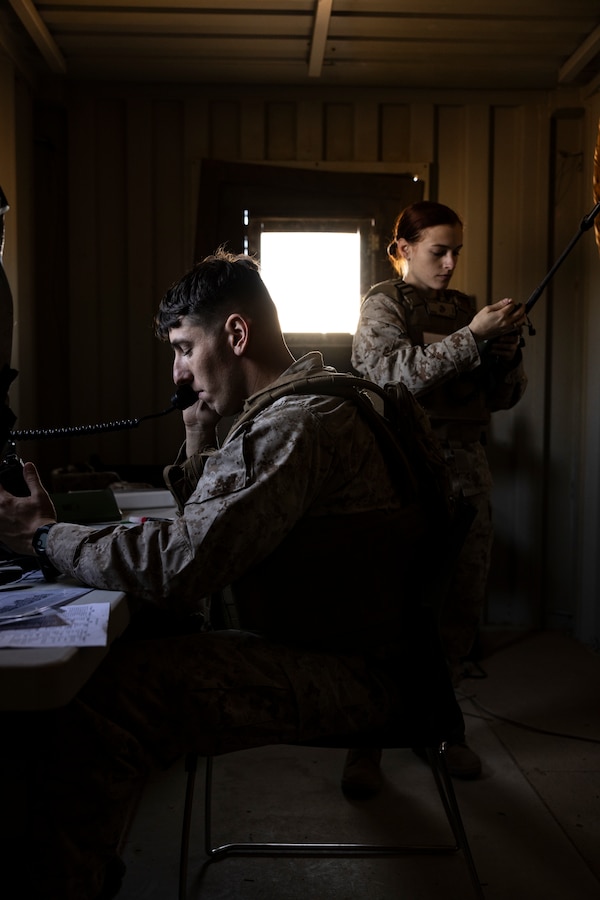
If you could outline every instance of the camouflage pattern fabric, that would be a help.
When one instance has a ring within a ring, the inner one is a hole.
[[[467,296],[449,290],[430,308],[412,286],[404,285],[400,279],[376,286],[365,298],[353,342],[352,364],[360,374],[380,384],[396,381],[404,383],[424,406],[451,470],[454,492],[476,507],[476,515],[457,565],[440,618],[442,637],[448,660],[454,672],[459,670],[460,662],[471,650],[485,602],[493,536],[490,500],[492,478],[482,441],[492,412],[514,406],[524,393],[527,382],[519,350],[513,365],[494,366],[493,378],[481,376],[482,361],[477,344],[467,325],[476,309],[473,302],[470,315]],[[396,287],[406,288],[405,302],[401,302]],[[431,559],[435,560],[435,548],[431,548]]]
[[[106,868],[114,858],[137,791],[153,766],[167,766],[187,751],[218,753],[279,742],[304,740],[381,724],[393,710],[403,711],[397,668],[404,655],[402,610],[417,599],[421,570],[413,564],[424,526],[418,505],[406,506],[373,435],[350,400],[311,395],[282,398],[232,432],[223,447],[200,461],[184,479],[187,502],[174,522],[95,528],[59,523],[51,531],[47,554],[62,570],[91,586],[126,591],[140,608],[129,631],[112,646],[107,657],[75,701],[55,712],[3,715],[3,754],[12,766],[23,765],[28,789],[27,819],[2,850],[17,864],[18,891],[6,895],[35,900],[97,900]],[[245,586],[254,622],[269,631],[269,640],[257,634],[206,630],[206,599],[231,585]],[[280,381],[323,370],[322,356],[313,352],[292,365]],[[26,864],[34,846],[37,866]],[[19,860],[17,848],[24,848],[27,859]],[[410,647],[415,636],[407,629]]]
[[[367,295],[362,305],[352,350],[352,364],[360,374],[381,385],[399,380],[413,392],[433,420],[467,426],[462,407],[470,407],[470,399],[462,398],[455,386],[471,376],[470,394],[476,385],[481,393],[479,413],[471,419],[474,425],[486,424],[492,411],[512,408],[523,395],[527,382],[519,350],[513,364],[494,367],[494,378],[480,378],[483,368],[479,348],[467,325],[477,309],[472,301],[470,316],[467,310],[467,296],[454,291],[443,292],[448,301],[431,305],[415,302],[420,294],[411,286],[403,285],[407,288],[406,305],[397,298],[396,281],[392,281],[386,290]],[[445,393],[446,408],[431,409],[430,393],[443,386],[450,387]],[[439,307],[444,307],[445,315],[439,315]]]
[[[47,555],[60,571],[92,587],[123,591],[147,603],[183,613],[194,613],[201,609],[204,598],[239,579],[259,561],[268,557],[299,522],[308,517],[317,523],[334,517],[404,509],[405,501],[399,497],[372,430],[362,422],[354,404],[335,397],[306,395],[282,397],[238,430],[234,427],[223,447],[203,459],[202,474],[195,485],[190,483],[184,513],[171,523],[148,522],[132,527],[120,526],[97,529],[88,526],[57,523],[48,536]],[[274,384],[323,370],[322,354],[313,352],[293,364]]]

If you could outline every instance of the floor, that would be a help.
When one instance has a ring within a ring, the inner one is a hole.
[[[599,900],[600,891],[600,655],[561,632],[528,633],[482,633],[482,658],[459,685],[458,694],[467,722],[468,742],[483,758],[483,774],[480,780],[454,782],[486,900]],[[346,801],[338,788],[344,751],[273,747],[225,756],[215,761],[214,831],[217,840],[306,836],[326,840],[396,840],[403,835],[446,838],[445,821],[428,767],[410,751],[386,751],[383,760],[385,787],[378,797],[362,803]],[[200,777],[190,867],[188,900],[364,900],[426,900],[443,896],[444,900],[470,900],[472,892],[462,859],[457,856],[386,859],[289,860],[229,859],[211,864],[199,879],[203,855]],[[184,789],[183,764],[156,775],[143,793],[123,854],[128,870],[117,900],[176,900],[179,837]]]

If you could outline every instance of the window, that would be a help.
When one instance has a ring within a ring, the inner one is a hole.
[[[277,307],[283,333],[315,332],[326,333],[354,333],[358,319],[361,291],[360,268],[360,249],[361,237],[359,232],[266,231],[261,234],[260,247],[261,274]]]
[[[373,222],[362,220],[271,219],[263,218],[256,222],[250,221],[248,236],[248,251],[256,254],[260,262],[262,276],[278,309],[282,331],[287,334],[310,333],[332,334],[354,334],[358,319],[361,296],[372,282],[372,270],[369,249],[372,242],[369,238]]]
[[[386,251],[394,220],[400,209],[424,197],[429,164],[397,163],[309,163],[297,165],[289,162],[247,163],[202,159],[200,167],[199,193],[194,250],[195,258],[200,259],[222,246],[234,252],[250,253],[262,263],[262,274],[279,308],[286,341],[296,356],[320,348],[327,363],[342,371],[350,371],[351,340],[359,310],[359,298],[375,283],[390,277],[392,273]],[[278,249],[276,256],[283,261],[286,298],[298,280],[308,278],[308,283],[293,302],[294,307],[302,309],[328,279],[327,272],[317,266],[317,251],[298,249],[297,233],[319,233],[321,246],[325,243],[324,234],[344,234],[351,242],[359,241],[360,289],[342,287],[355,251],[325,250],[334,286],[317,304],[319,316],[301,324],[289,317],[282,305],[283,293],[273,282],[274,276],[269,275],[268,248],[262,249],[262,236],[276,231],[294,233],[291,248]],[[329,310],[333,298],[338,298],[343,315],[330,319]]]

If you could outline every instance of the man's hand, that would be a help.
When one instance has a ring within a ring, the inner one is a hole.
[[[39,526],[56,522],[56,512],[49,495],[42,485],[35,464],[28,462],[24,464],[23,475],[30,492],[29,497],[15,497],[0,486],[0,540],[16,553],[23,555],[33,555],[32,538]]]
[[[200,398],[197,403],[184,410],[182,415],[186,431],[186,453],[188,457],[199,451],[203,450],[209,447],[216,447],[217,440],[216,435],[216,428],[221,416],[210,407]]]

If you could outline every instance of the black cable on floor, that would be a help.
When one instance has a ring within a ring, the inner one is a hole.
[[[478,717],[476,714],[463,711],[463,714],[468,716],[485,719],[489,721],[496,720],[533,732],[549,736],[558,737],[596,744],[600,744],[600,739],[593,738],[540,728],[508,717],[503,716],[488,709],[476,699],[475,695],[468,695],[461,692],[457,691],[457,697],[471,702],[486,715]]]

